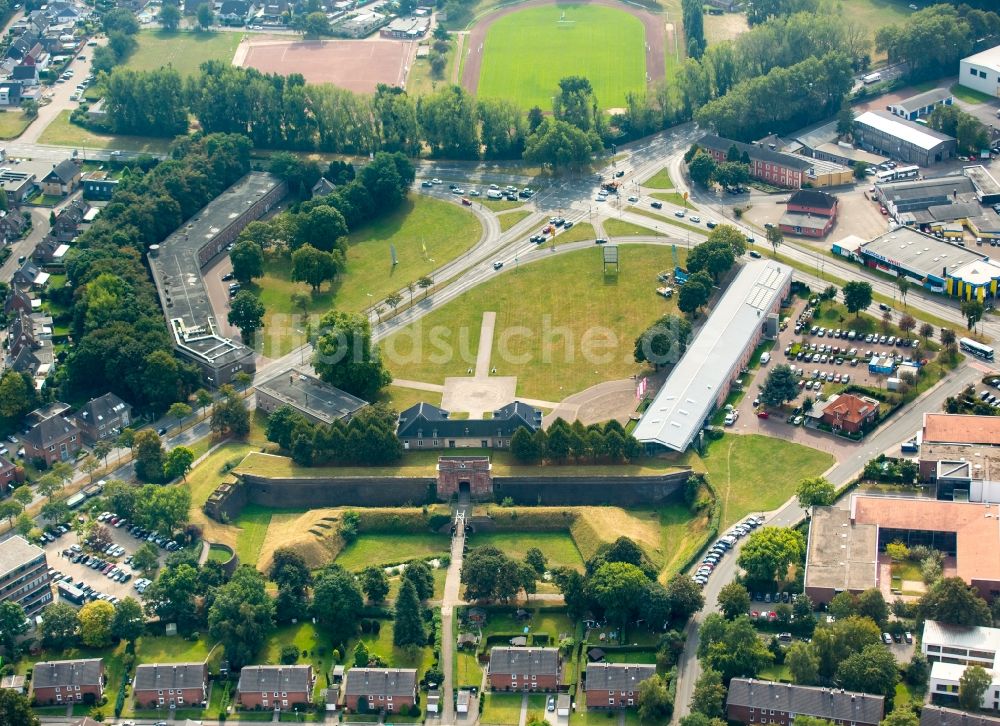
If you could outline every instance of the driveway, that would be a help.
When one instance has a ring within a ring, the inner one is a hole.
[[[49,124],[64,110],[75,110],[80,102],[70,100],[71,96],[77,93],[76,85],[82,83],[91,72],[92,53],[97,48],[85,46],[66,68],[75,74],[69,80],[62,83],[56,83],[48,87],[43,86],[43,98],[48,99],[48,103],[39,105],[38,116],[17,140],[22,143],[36,143]],[[103,44],[106,40],[98,41]]]

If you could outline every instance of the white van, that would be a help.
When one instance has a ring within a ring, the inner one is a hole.
[[[760,358],[760,365],[766,365],[770,360],[771,356],[769,352],[764,352]]]

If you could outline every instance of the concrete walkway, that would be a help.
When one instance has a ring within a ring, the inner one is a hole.
[[[393,379],[392,385],[400,387],[437,393],[443,393],[444,389],[443,385],[427,383],[423,382],[405,379]]]
[[[480,333],[475,372],[475,378],[484,378],[489,377],[494,333],[496,321],[496,312],[492,311],[487,311],[483,313]]]
[[[528,711],[528,694],[524,693],[522,696],[519,718],[519,722],[518,726],[526,726]]]
[[[441,608],[442,618],[442,644],[441,661],[444,673],[444,682],[442,692],[442,702],[441,723],[446,724],[455,723],[453,668],[454,656],[454,607],[463,603],[460,594],[460,580],[465,540],[465,517],[472,511],[467,495],[463,495],[458,502],[453,520],[456,524],[456,531],[452,539],[450,564],[447,571]]]

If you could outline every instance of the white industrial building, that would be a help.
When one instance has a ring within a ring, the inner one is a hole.
[[[985,669],[991,676],[991,683],[983,695],[982,708],[995,710],[1000,708],[1000,670],[997,663],[997,657],[1000,650],[1000,629],[988,627],[971,627],[950,625],[929,620],[924,625],[921,649],[931,664],[930,689],[932,696],[958,698],[960,678],[969,665],[977,665]]]
[[[960,67],[959,84],[966,87],[994,97],[1000,96],[1000,45],[994,47],[975,54],[960,61]]]
[[[773,336],[777,331],[777,315],[782,299],[789,294],[792,276],[791,267],[772,261],[750,260],[742,269],[713,309],[707,321],[672,370],[653,401],[643,414],[634,432],[635,438],[649,447],[683,451],[689,447],[714,410],[724,402],[732,385],[748,362],[770,322]]]

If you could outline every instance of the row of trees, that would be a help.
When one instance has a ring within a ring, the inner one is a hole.
[[[570,424],[558,417],[547,429],[540,428],[532,432],[521,426],[511,438],[511,453],[520,463],[538,463],[545,460],[554,463],[564,463],[570,460],[577,462],[605,460],[616,462],[631,460],[641,456],[642,450],[637,440],[614,419],[601,424],[583,425],[579,420]]]
[[[376,465],[397,461],[402,455],[402,446],[395,434],[397,412],[380,404],[363,408],[346,423],[338,419],[329,425],[311,423],[298,412],[287,406],[279,408],[269,415],[266,427],[267,438],[289,453],[295,462],[303,466],[324,463]]]
[[[952,137],[956,138],[959,150],[976,154],[989,147],[990,137],[986,126],[974,116],[952,105],[940,105],[934,109],[928,120],[930,127]]]
[[[97,221],[80,236],[65,267],[76,294],[72,299],[72,336],[75,344],[54,376],[64,395],[74,401],[111,391],[142,409],[162,414],[171,403],[186,399],[197,386],[200,376],[195,368],[180,361],[172,354],[172,341],[163,324],[162,313],[143,261],[147,246],[161,242],[183,222],[249,170],[249,142],[240,136],[211,135],[183,140],[176,145],[171,158],[145,174],[133,174],[121,181],[113,198]]]

